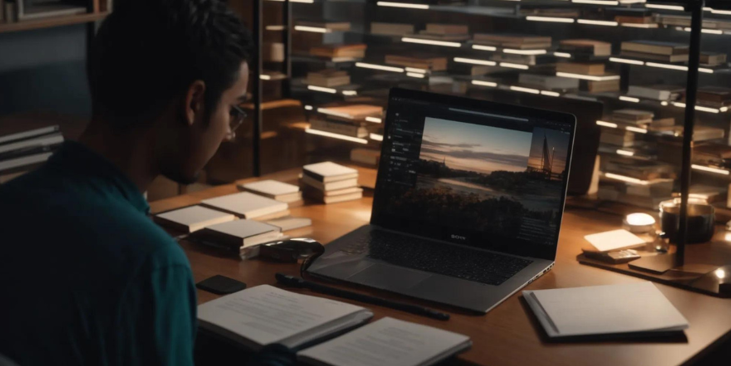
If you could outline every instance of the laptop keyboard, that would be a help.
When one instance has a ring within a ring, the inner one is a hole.
[[[361,237],[362,242],[354,243],[343,251],[354,254],[361,253],[369,249],[369,257],[399,266],[458,278],[462,279],[496,286],[501,284],[528,266],[532,261],[525,259],[504,255],[426,241],[411,237],[382,231],[375,230],[370,232],[370,236],[366,235]]]

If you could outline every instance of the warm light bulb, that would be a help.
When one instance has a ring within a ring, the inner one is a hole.
[[[646,233],[652,231],[656,222],[656,221],[651,215],[644,213],[633,213],[626,216],[624,222],[624,228],[633,233]]]
[[[714,272],[714,273],[718,279],[724,279],[726,276],[726,274],[724,270],[719,268],[715,271]]]

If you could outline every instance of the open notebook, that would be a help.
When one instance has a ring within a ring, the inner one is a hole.
[[[687,320],[681,314],[653,284],[648,282],[626,284],[530,291],[523,291],[523,295],[550,338],[583,338],[595,336],[655,336],[676,334],[689,327]]]
[[[324,339],[367,322],[374,315],[369,310],[358,306],[327,299],[293,293],[268,285],[260,285],[214,300],[198,306],[198,318],[201,328],[232,340],[251,350],[258,351],[265,346],[273,344],[280,344],[293,349],[317,340]]]
[[[435,364],[457,353],[463,352],[471,347],[471,340],[466,336],[422,325],[386,317],[380,320],[357,329],[345,335],[297,353],[298,360],[308,364],[323,366],[337,366],[341,365],[356,366],[425,366]]]

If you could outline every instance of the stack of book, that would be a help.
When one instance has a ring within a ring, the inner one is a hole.
[[[393,23],[371,22],[371,34],[378,35],[398,36],[402,36],[414,34],[414,25],[410,24],[398,23]]]
[[[367,45],[358,43],[359,44],[347,44],[327,45],[323,45],[310,48],[310,55],[320,57],[331,59],[334,61],[349,59],[359,59],[364,58],[367,47]]]
[[[0,183],[6,182],[36,167],[47,160],[53,153],[64,141],[59,126],[51,126],[22,132],[4,136],[0,136]]]
[[[385,56],[385,63],[390,65],[415,68],[432,71],[443,71],[447,70],[448,59],[444,56],[432,54],[420,54],[405,55],[401,55],[389,54]]]
[[[731,146],[724,144],[696,144],[693,146],[692,157],[692,162],[696,164],[716,166],[727,168],[731,168]]]
[[[354,162],[373,167],[377,166],[380,160],[381,154],[379,150],[368,149],[364,148],[356,148],[350,151],[350,160]]]
[[[273,199],[248,192],[242,192],[204,200],[200,203],[206,207],[227,213],[232,214],[245,219],[254,219],[262,221],[284,217],[290,214],[289,207],[287,203],[277,201]]]
[[[260,244],[283,239],[284,236],[280,228],[266,223],[250,220],[242,219],[244,220],[235,220],[218,224],[207,226],[191,234],[188,239],[194,242],[208,246],[218,248],[235,254],[251,256],[251,254],[246,254],[250,249]]]
[[[475,43],[503,48],[524,50],[533,49],[545,49],[551,47],[552,39],[550,36],[540,36],[520,34],[492,34],[478,33],[474,35],[473,39]]]
[[[697,93],[697,104],[699,105],[716,108],[731,107],[731,88],[719,87],[707,86],[705,87],[699,87]]]
[[[600,183],[598,194],[599,199],[619,202],[649,209],[657,209],[660,202],[672,198],[672,194],[675,175],[673,166],[657,162],[643,161],[631,161],[623,159],[609,159],[602,168],[604,175],[607,179]],[[637,182],[630,182],[630,180],[637,180]]]
[[[661,101],[674,101],[680,99],[685,92],[685,88],[679,86],[669,85],[630,85],[627,94],[630,96],[639,98],[656,100]]]
[[[329,88],[347,85],[351,84],[351,78],[347,71],[331,69],[327,69],[319,71],[313,72],[308,72],[306,79],[306,84],[311,85],[325,87],[329,87]]]
[[[652,61],[668,62],[672,63],[688,61],[689,46],[686,44],[648,40],[637,40],[633,41],[622,42],[621,47],[621,55],[625,57],[633,58]]]
[[[380,123],[384,109],[380,106],[361,104],[350,105],[318,108],[318,113],[311,115],[309,119],[310,125],[310,129],[343,135],[351,137],[364,138],[376,130],[380,124],[371,122],[375,117]]]
[[[724,53],[706,52],[702,52],[700,56],[700,65],[705,66],[712,67],[724,65],[727,63],[727,55]]]
[[[554,74],[524,73],[520,73],[518,80],[521,85],[543,89],[556,90],[563,90],[578,89],[580,84],[579,79],[562,77],[557,76]]]
[[[556,71],[560,73],[589,76],[594,76],[602,79],[594,80],[580,80],[580,90],[591,92],[612,92],[619,91],[620,87],[620,79],[618,75],[612,74],[606,72],[604,63],[594,62],[561,62],[556,65]]]
[[[612,47],[610,43],[587,39],[568,39],[560,41],[558,51],[570,54],[573,59],[580,60],[592,60],[600,58],[605,58],[612,55]]]
[[[265,180],[244,184],[240,184],[237,186],[240,190],[249,192],[281,202],[287,203],[291,206],[302,201],[302,194],[298,186],[273,180]]]
[[[611,121],[625,126],[631,126],[636,127],[645,128],[653,122],[654,114],[653,112],[649,111],[633,109],[620,109],[612,112],[611,117]]]
[[[581,10],[577,8],[561,8],[547,7],[541,4],[542,5],[524,5],[520,6],[520,11],[521,15],[530,16],[542,16],[546,17],[569,18],[577,18],[581,16]]]
[[[307,31],[319,33],[329,33],[337,31],[349,31],[351,28],[351,23],[342,21],[316,20],[310,20],[300,19],[295,22],[295,31]]]
[[[327,204],[346,201],[356,200],[362,198],[362,189],[358,187],[358,172],[357,170],[330,162],[324,162],[304,166],[301,182],[303,187],[303,192],[306,197],[314,199]]]
[[[467,40],[470,38],[468,25],[452,24],[441,24],[431,23],[426,25],[426,29],[419,32],[418,38],[422,38],[443,41],[462,41]]]
[[[643,27],[652,28],[657,28],[657,23],[653,16],[651,10],[642,8],[613,8],[606,11],[611,16],[613,16],[615,21],[621,24],[638,25],[643,25]]]

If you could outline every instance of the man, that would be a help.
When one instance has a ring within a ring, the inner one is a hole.
[[[104,21],[93,44],[88,70],[93,110],[92,121],[78,142],[67,142],[43,167],[0,187],[0,291],[0,353],[21,365],[189,365],[193,363],[193,346],[196,330],[196,294],[189,264],[178,244],[147,217],[149,208],[142,194],[159,174],[181,183],[192,183],[225,138],[230,137],[246,115],[236,106],[245,100],[249,69],[246,62],[251,41],[240,20],[217,0],[130,0],[117,2],[114,12]]]

